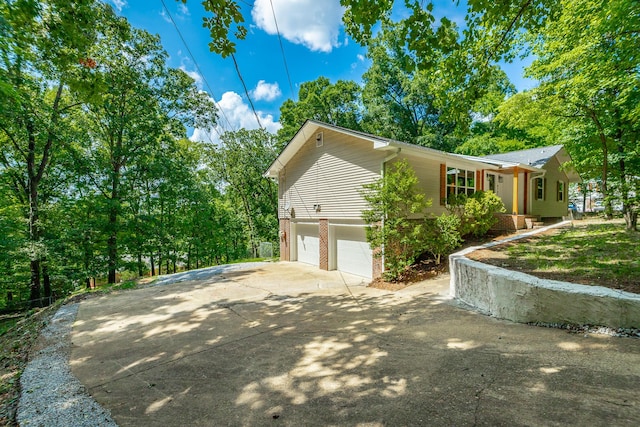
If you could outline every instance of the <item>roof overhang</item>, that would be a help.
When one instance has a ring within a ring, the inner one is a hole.
[[[380,137],[312,120],[307,120],[265,172],[264,177],[277,178],[280,172],[310,138],[323,129],[327,129],[358,138],[372,143],[374,150],[399,152],[399,150],[408,155],[425,158],[436,159],[443,162],[454,162],[466,164],[477,169],[485,169],[494,168],[501,170],[506,167],[512,167],[516,165],[494,160],[489,160],[477,157],[448,153],[434,149]],[[522,169],[539,170],[522,164]]]
[[[372,135],[312,120],[307,120],[265,172],[264,177],[277,178],[281,171],[311,137],[324,129],[330,130],[371,142],[374,150],[400,152],[411,156],[434,159],[446,163],[454,162],[478,169],[482,169],[505,174],[512,174],[516,171],[520,171],[536,173],[544,173],[546,170],[526,164],[502,161],[494,159],[449,153],[434,149]],[[569,182],[579,182],[580,178],[573,168],[568,166],[565,172],[569,178]],[[570,162],[571,158],[563,148],[557,155],[560,163]]]
[[[567,175],[569,182],[581,182],[582,180],[581,176],[577,172],[574,166],[571,158],[569,154],[563,146],[562,149],[556,153],[556,157],[561,166],[561,171]]]

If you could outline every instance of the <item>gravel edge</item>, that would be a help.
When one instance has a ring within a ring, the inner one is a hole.
[[[41,349],[33,353],[20,379],[21,391],[18,407],[17,420],[20,426],[33,426],[64,427],[69,426],[88,427],[93,426],[118,427],[109,412],[100,406],[88,393],[85,388],[71,372],[69,365],[71,346],[70,335],[78,310],[78,302],[61,306],[40,334]]]

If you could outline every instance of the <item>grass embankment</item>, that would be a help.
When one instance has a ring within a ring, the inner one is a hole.
[[[19,378],[28,360],[28,355],[37,339],[41,330],[47,323],[60,305],[56,303],[51,307],[34,312],[25,313],[23,317],[3,318],[0,322],[0,426],[17,426],[15,418],[20,390],[19,385]]]
[[[517,270],[540,277],[545,278],[589,285],[595,285],[624,290],[629,292],[640,293],[640,232],[628,231],[624,230],[624,223],[615,220],[606,222],[600,221],[574,221],[572,227],[560,229],[508,244],[471,254],[470,258],[506,268]]]

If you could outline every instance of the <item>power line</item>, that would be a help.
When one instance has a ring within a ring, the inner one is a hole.
[[[244,89],[246,95],[251,108],[257,121],[258,125],[260,129],[264,129],[261,122],[256,110],[252,101],[248,90],[241,73],[236,59],[235,54],[232,53],[231,56],[233,60],[235,67],[236,71]]]
[[[222,114],[227,123],[229,128],[232,129],[232,125],[221,106],[219,104],[215,99],[214,93],[205,77],[200,68],[196,60],[177,25],[170,12],[166,5],[164,0],[160,0],[167,14],[177,33],[195,66],[210,94],[215,104],[218,109]],[[221,135],[219,131],[215,125],[213,129],[214,129],[221,139]]]
[[[281,35],[278,24],[272,0],[270,0],[270,3],[273,16],[275,25],[280,46],[282,56],[284,64],[285,70],[293,99],[295,100],[295,91],[294,91],[287,63]]]

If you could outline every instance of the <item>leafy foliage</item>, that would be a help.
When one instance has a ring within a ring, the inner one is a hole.
[[[288,100],[283,103],[280,108],[280,122],[282,127],[278,132],[279,148],[283,147],[295,134],[305,121],[309,119],[320,121],[354,130],[361,130],[361,120],[362,110],[360,98],[361,94],[360,87],[355,82],[340,80],[333,84],[325,77],[320,77],[314,81],[301,83],[298,95],[298,101]]]
[[[462,236],[472,235],[476,237],[480,237],[486,234],[497,221],[495,214],[505,212],[506,210],[501,199],[491,191],[477,191],[469,196],[462,194],[454,198],[449,198],[448,210],[460,219],[459,231]]]
[[[270,242],[277,243],[277,187],[273,181],[263,176],[264,172],[276,157],[275,148],[275,137],[264,130],[241,130],[234,132],[228,132],[222,135],[222,145],[211,152],[211,169],[225,186],[224,192],[235,205],[240,207],[243,213],[241,217],[246,231],[252,256],[256,257],[260,242]]]
[[[406,160],[402,160],[392,164],[381,178],[374,182],[363,186],[362,194],[368,205],[368,209],[363,211],[362,218],[368,224],[367,231],[367,239],[372,248],[380,248],[375,256],[384,256],[385,266],[385,275],[390,279],[396,279],[406,267],[410,266],[424,250],[425,226],[422,217],[426,208],[432,205],[417,188],[418,180],[415,173]]]
[[[434,219],[427,220],[426,246],[426,250],[434,256],[438,265],[442,262],[442,257],[451,254],[455,249],[459,247],[462,242],[461,231],[461,221],[460,217],[454,214],[444,213]]]

